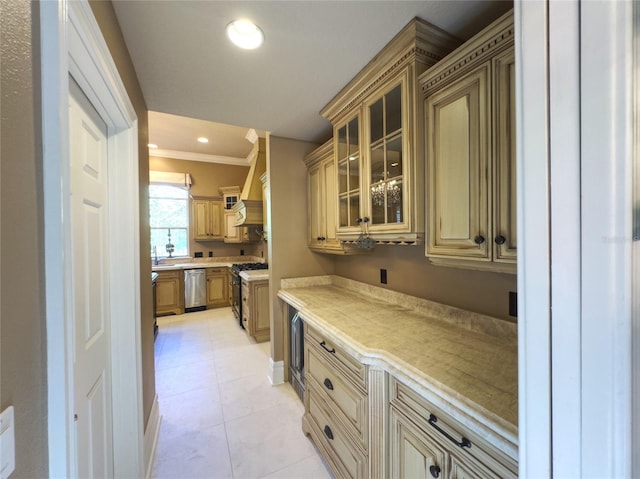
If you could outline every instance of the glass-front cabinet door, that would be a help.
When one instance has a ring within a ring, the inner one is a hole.
[[[337,141],[336,152],[338,176],[338,231],[349,231],[353,229],[359,229],[361,215],[360,211],[361,205],[361,163],[360,136],[359,132],[360,126],[359,113],[336,129],[336,137]]]
[[[404,192],[403,119],[403,99],[402,84],[397,84],[368,106],[368,130],[369,176],[369,212],[372,231],[378,225],[382,225],[403,223],[405,218]]]

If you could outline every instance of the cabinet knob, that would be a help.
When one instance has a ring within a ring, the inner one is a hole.
[[[356,223],[359,224],[361,224],[363,222],[363,218],[360,218],[360,217],[356,219]]]
[[[474,242],[479,245],[483,243],[484,243],[485,239],[483,236],[479,235],[474,238]]]
[[[330,379],[326,377],[323,383],[325,387],[329,390],[333,390],[334,388],[332,383]]]
[[[505,243],[506,239],[504,236],[500,235],[499,234],[496,238],[495,236],[495,240],[494,240],[496,244],[501,245]]]
[[[332,432],[329,426],[327,425],[325,425],[324,429],[324,433],[328,439],[333,440],[334,437]]]
[[[326,237],[322,237],[324,236],[320,237],[320,239],[321,241],[325,241],[326,239]]]
[[[437,465],[433,465],[429,467],[429,471],[433,478],[438,478],[440,474],[441,470],[441,468]]]

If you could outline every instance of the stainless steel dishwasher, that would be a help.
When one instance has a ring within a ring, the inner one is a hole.
[[[206,269],[188,269],[184,271],[185,297],[185,312],[199,311],[206,309]]]

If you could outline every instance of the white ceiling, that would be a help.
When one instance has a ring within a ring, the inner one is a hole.
[[[512,1],[481,0],[375,1],[307,1],[115,0],[114,6],[142,88],[149,110],[268,131],[277,136],[322,143],[332,135],[329,123],[319,115],[319,110],[416,15],[464,40],[476,33],[512,6]],[[257,23],[265,32],[265,43],[261,48],[251,51],[241,50],[230,44],[223,32],[227,24],[236,18],[248,18]],[[218,155],[243,156],[230,150]]]

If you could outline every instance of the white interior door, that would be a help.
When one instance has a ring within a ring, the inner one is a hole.
[[[69,114],[70,126],[70,147],[72,255],[72,279],[74,344],[74,407],[76,434],[77,477],[84,478],[97,477],[106,478],[113,477],[112,415],[110,349],[109,264],[108,235],[107,126],[76,84],[70,80]]]

